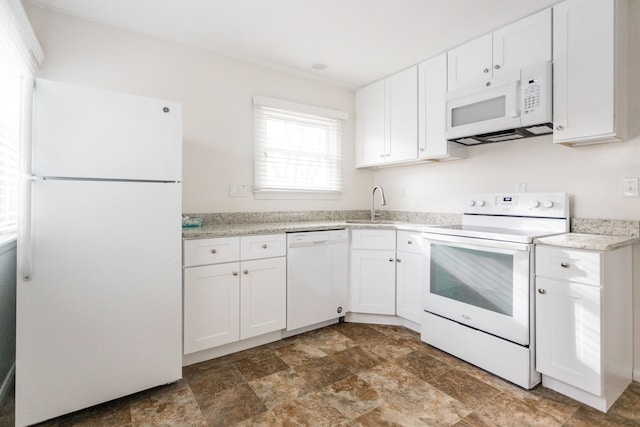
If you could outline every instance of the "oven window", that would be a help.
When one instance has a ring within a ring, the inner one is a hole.
[[[476,103],[464,105],[456,108],[452,108],[451,113],[451,126],[455,128],[455,127],[482,122],[493,119],[503,118],[505,116],[506,102],[506,98],[505,95],[485,100]]]
[[[513,255],[464,248],[460,248],[436,244],[431,244],[430,269],[430,293],[513,317]]]

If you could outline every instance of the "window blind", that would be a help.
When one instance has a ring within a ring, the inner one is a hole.
[[[262,97],[254,97],[254,169],[255,177],[254,192],[329,193],[339,194],[342,190],[342,124],[347,114],[338,111]]]
[[[21,92],[21,77],[25,75],[33,75],[37,62],[43,60],[43,55],[27,19],[21,4],[18,0],[0,0],[0,234],[11,233],[15,232],[17,227],[18,203],[18,180],[19,176],[18,163]]]

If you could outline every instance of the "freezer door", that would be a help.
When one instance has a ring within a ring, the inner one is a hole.
[[[38,176],[117,179],[173,181],[181,181],[182,171],[182,128],[181,105],[177,103],[83,87],[40,79],[36,79],[33,105],[32,142],[32,174]]]
[[[64,181],[42,180],[33,182],[31,268],[31,280],[18,279],[17,292],[16,421],[16,425],[31,424],[152,387],[181,379],[182,362],[181,267],[181,184]],[[18,244],[23,245],[28,236],[20,236]],[[21,252],[19,264],[25,261]]]

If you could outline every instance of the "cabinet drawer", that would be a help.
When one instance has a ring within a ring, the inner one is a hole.
[[[197,239],[189,239],[184,241],[184,266],[187,267],[199,265],[215,264],[234,261],[238,261],[240,254],[240,239],[237,237],[229,237],[227,238]]]
[[[422,233],[418,232],[404,231],[397,231],[397,243],[396,247],[398,251],[402,251],[407,252],[418,254],[422,254],[424,250],[424,238],[422,237]]]
[[[352,241],[351,245],[353,249],[388,250],[395,250],[396,240],[396,234],[395,230],[382,230],[363,229],[359,230],[351,230]]]
[[[286,234],[273,234],[271,235],[260,235],[244,236],[240,238],[240,254],[242,260],[246,260],[284,256],[286,255]]]
[[[543,246],[536,246],[536,275],[538,276],[570,281],[578,283],[582,283],[596,286],[600,286],[601,282],[601,254],[598,252]]]

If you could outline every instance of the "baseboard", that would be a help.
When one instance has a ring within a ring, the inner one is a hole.
[[[4,379],[0,388],[0,405],[1,407],[10,392],[12,383],[14,379],[15,373],[15,361]]]
[[[640,366],[639,368],[635,368],[633,371],[633,380],[637,382],[640,382]]]

